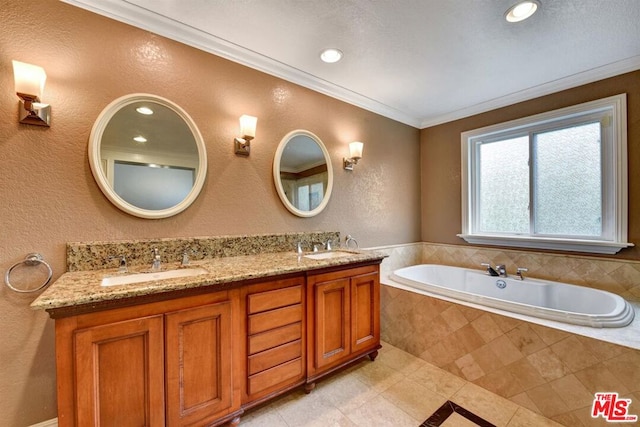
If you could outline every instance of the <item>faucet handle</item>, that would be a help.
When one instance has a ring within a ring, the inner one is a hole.
[[[528,268],[522,267],[517,267],[517,270],[516,275],[520,280],[524,280],[523,272],[528,272]]]

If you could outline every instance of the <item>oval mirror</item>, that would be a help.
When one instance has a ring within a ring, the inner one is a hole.
[[[204,183],[207,165],[204,141],[195,123],[182,108],[165,98],[148,94],[130,94],[117,99],[108,105],[98,117],[92,129],[88,147],[91,170],[101,190],[114,205],[127,213],[144,218],[163,218],[175,215],[188,207],[197,197]]]
[[[333,183],[333,172],[328,151],[320,139],[311,132],[304,130],[296,130],[287,134],[281,141],[276,151],[273,167],[274,182],[279,196],[286,208],[295,215],[302,217],[309,217],[314,216],[321,212],[327,205],[331,194]]]

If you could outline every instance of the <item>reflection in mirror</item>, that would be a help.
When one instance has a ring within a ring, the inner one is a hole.
[[[297,130],[286,135],[280,143],[274,159],[274,181],[279,195],[285,206],[293,213],[299,216],[306,217],[314,216],[323,210],[327,204],[330,196],[333,178],[331,165],[328,152],[318,137],[310,132],[302,130]]]
[[[120,98],[107,106],[94,125],[89,144],[90,162],[94,176],[105,195],[119,208],[134,215],[146,218],[162,218],[177,214],[190,205],[197,196],[202,186],[206,172],[206,154],[203,140],[194,122],[180,107],[165,99],[153,95],[135,94]]]

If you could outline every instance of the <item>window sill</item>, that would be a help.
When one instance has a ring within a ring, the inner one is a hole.
[[[621,249],[634,246],[632,243],[591,240],[557,239],[549,238],[539,238],[512,236],[458,234],[457,236],[472,244],[478,244],[536,249],[546,249],[564,251],[581,252],[612,255],[620,251]]]

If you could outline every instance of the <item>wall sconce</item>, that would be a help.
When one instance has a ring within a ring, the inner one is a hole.
[[[43,92],[46,79],[46,73],[42,67],[37,66],[13,60],[13,64],[15,87],[16,93],[21,100],[20,103],[19,115],[20,123],[27,124],[45,126],[50,127],[51,111],[50,105],[39,103]]]
[[[240,118],[240,132],[243,137],[237,138],[239,137],[234,138],[235,152],[236,155],[249,156],[250,152],[250,141],[255,138],[256,128],[257,122],[257,118],[252,116],[246,115],[242,115]]]
[[[343,158],[344,166],[345,170],[353,171],[353,166],[358,163],[358,161],[362,158],[363,144],[362,142],[351,142],[349,145],[350,156],[348,159],[347,157]]]

